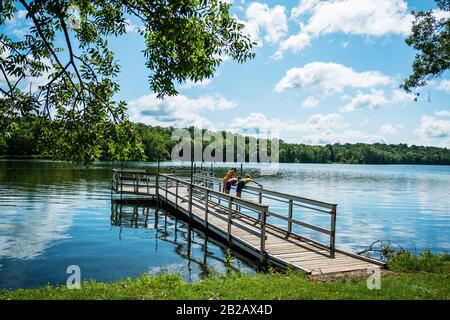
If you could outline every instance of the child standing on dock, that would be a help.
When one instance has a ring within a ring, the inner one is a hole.
[[[249,183],[254,183],[258,185],[260,188],[263,185],[253,180],[249,174],[246,174],[245,178],[239,180],[239,181],[237,184],[236,193],[236,197],[240,198],[241,196],[242,189]]]
[[[231,167],[231,170],[227,172],[227,173],[223,179],[223,192],[226,192],[226,182],[232,178],[233,178],[236,172],[237,172],[237,168],[233,167],[232,169]]]
[[[240,178],[240,177],[236,178],[232,178],[226,181],[225,186],[225,193],[228,194],[230,193],[231,188],[232,184],[233,186],[237,184],[239,182]]]

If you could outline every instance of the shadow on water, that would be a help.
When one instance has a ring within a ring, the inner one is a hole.
[[[123,200],[118,199],[111,201],[111,225],[115,227],[119,228],[119,239],[124,229],[154,229],[154,248],[157,253],[161,241],[172,244],[176,254],[187,261],[187,270],[184,270],[188,281],[195,281],[193,275],[194,265],[200,269],[194,274],[202,279],[208,276],[222,274],[228,270],[226,258],[228,248],[216,239],[199,228],[196,228],[182,217],[175,213],[169,213],[162,209],[157,207],[155,201],[151,201],[133,200],[129,199]],[[243,271],[247,273],[253,272],[261,267],[258,262],[253,261],[244,255],[237,251],[231,251],[232,256],[237,257],[233,261],[233,269],[236,271]],[[157,269],[155,273],[163,271],[169,271]]]

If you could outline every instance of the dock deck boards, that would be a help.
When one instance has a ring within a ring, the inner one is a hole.
[[[315,244],[298,238],[267,224],[266,229],[266,236],[265,249],[268,261],[277,265],[284,267],[298,268],[311,275],[337,273],[365,270],[369,268],[382,267],[382,263],[358,256],[339,250],[335,252],[334,258],[330,257],[330,251],[320,247]],[[208,221],[206,225],[205,216],[205,202],[201,198],[193,196],[192,205],[192,218],[227,241],[228,241],[228,211],[216,202],[209,200]],[[121,192],[138,195],[150,195],[154,196],[158,194],[161,201],[182,213],[189,215],[189,195],[186,187],[179,188],[179,198],[176,202],[175,187],[159,187],[157,193],[155,188],[124,186]],[[231,229],[231,242],[255,257],[261,254],[259,249],[261,238],[232,224]],[[259,231],[261,226],[259,222],[234,210],[232,216],[234,221],[240,221],[250,230]],[[224,219],[218,218],[222,215]]]

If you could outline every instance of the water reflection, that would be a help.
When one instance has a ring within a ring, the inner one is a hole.
[[[176,254],[187,261],[187,265],[181,264],[172,264],[150,268],[149,273],[153,274],[163,272],[177,272],[183,275],[190,281],[194,281],[212,274],[222,273],[226,270],[224,256],[226,247],[203,232],[193,228],[190,224],[155,207],[127,201],[113,200],[111,203],[111,225],[119,229],[118,237],[123,241],[122,234],[124,229],[154,229],[154,249],[157,253],[161,241],[168,243],[173,245],[173,249]],[[238,258],[235,262],[235,268],[244,271],[250,272],[252,267],[257,267],[251,261],[234,251],[233,255]],[[220,254],[217,253],[219,247]],[[197,270],[194,275],[193,270]]]

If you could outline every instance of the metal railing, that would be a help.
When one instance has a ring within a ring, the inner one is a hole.
[[[233,238],[232,227],[233,226],[260,238],[259,249],[261,256],[261,260],[265,260],[266,250],[265,244],[266,238],[266,220],[268,209],[267,205],[225,194],[216,190],[196,184],[192,184],[188,181],[176,177],[168,174],[158,174],[159,188],[161,192],[160,195],[164,196],[169,199],[168,195],[172,195],[174,198],[175,207],[179,209],[181,201],[188,202],[188,213],[192,215],[193,207],[203,210],[205,227],[207,230],[210,219],[208,215],[212,215],[216,218],[225,221],[227,225],[226,233],[228,238],[228,242],[231,243]],[[236,214],[238,208],[242,208],[261,215],[262,219],[258,224],[249,223],[248,220],[239,220]],[[224,215],[210,210],[211,204],[227,213]],[[186,187],[188,191],[187,197],[180,193],[180,188]]]
[[[205,226],[208,226],[209,213],[220,219],[227,222],[227,233],[229,242],[232,237],[231,226],[235,226],[253,235],[260,237],[261,241],[259,249],[263,258],[265,254],[266,226],[281,231],[305,241],[312,243],[321,248],[329,250],[331,258],[335,256],[336,226],[336,211],[337,205],[258,187],[247,185],[242,191],[242,199],[222,192],[223,186],[223,180],[204,174],[193,174],[193,185],[188,177],[177,177],[177,174],[148,173],[143,170],[121,170],[113,169],[112,188],[114,192],[129,192],[142,193],[142,188],[148,193],[154,188],[156,195],[168,199],[168,195],[173,195],[176,209],[179,208],[181,201],[188,202],[188,211],[191,216],[193,207],[204,210]],[[295,217],[304,213],[313,214],[324,214],[330,217],[328,228],[311,223]],[[328,244],[313,239],[297,232],[294,227],[302,227],[329,237]],[[267,222],[267,216],[282,220],[286,223],[281,226]],[[227,215],[218,214],[210,209],[211,205],[221,208]],[[281,212],[275,212],[271,207],[280,207],[281,203],[287,207]],[[255,223],[246,223],[244,218],[238,221],[236,214],[246,216],[248,221],[252,221]],[[186,187],[189,193],[180,193],[181,187]],[[264,204],[263,200],[271,201],[270,205]]]
[[[126,192],[141,193],[151,193],[152,188],[156,190],[157,182],[157,173],[149,173],[144,170],[134,169],[136,170],[128,170],[113,169],[112,180],[112,191],[122,193]],[[145,192],[140,192],[143,187]],[[131,190],[127,187],[132,187]]]
[[[272,200],[270,207],[278,207],[280,203],[285,205],[287,214],[283,214],[272,210],[267,211],[267,215],[285,221],[286,225],[281,227],[270,224],[270,226],[312,243],[330,251],[331,258],[335,253],[336,231],[336,221],[337,205],[280,192],[273,190],[247,185],[242,191],[242,196],[249,195],[256,199],[260,204],[264,200]],[[329,227],[327,228],[302,221],[294,217],[295,210],[301,210],[310,214],[326,214],[330,216]],[[328,245],[300,234],[292,230],[296,225],[328,236],[329,240]],[[202,181],[203,185],[207,183],[216,185],[219,191],[223,189],[223,181],[217,178],[194,174],[194,181]]]

